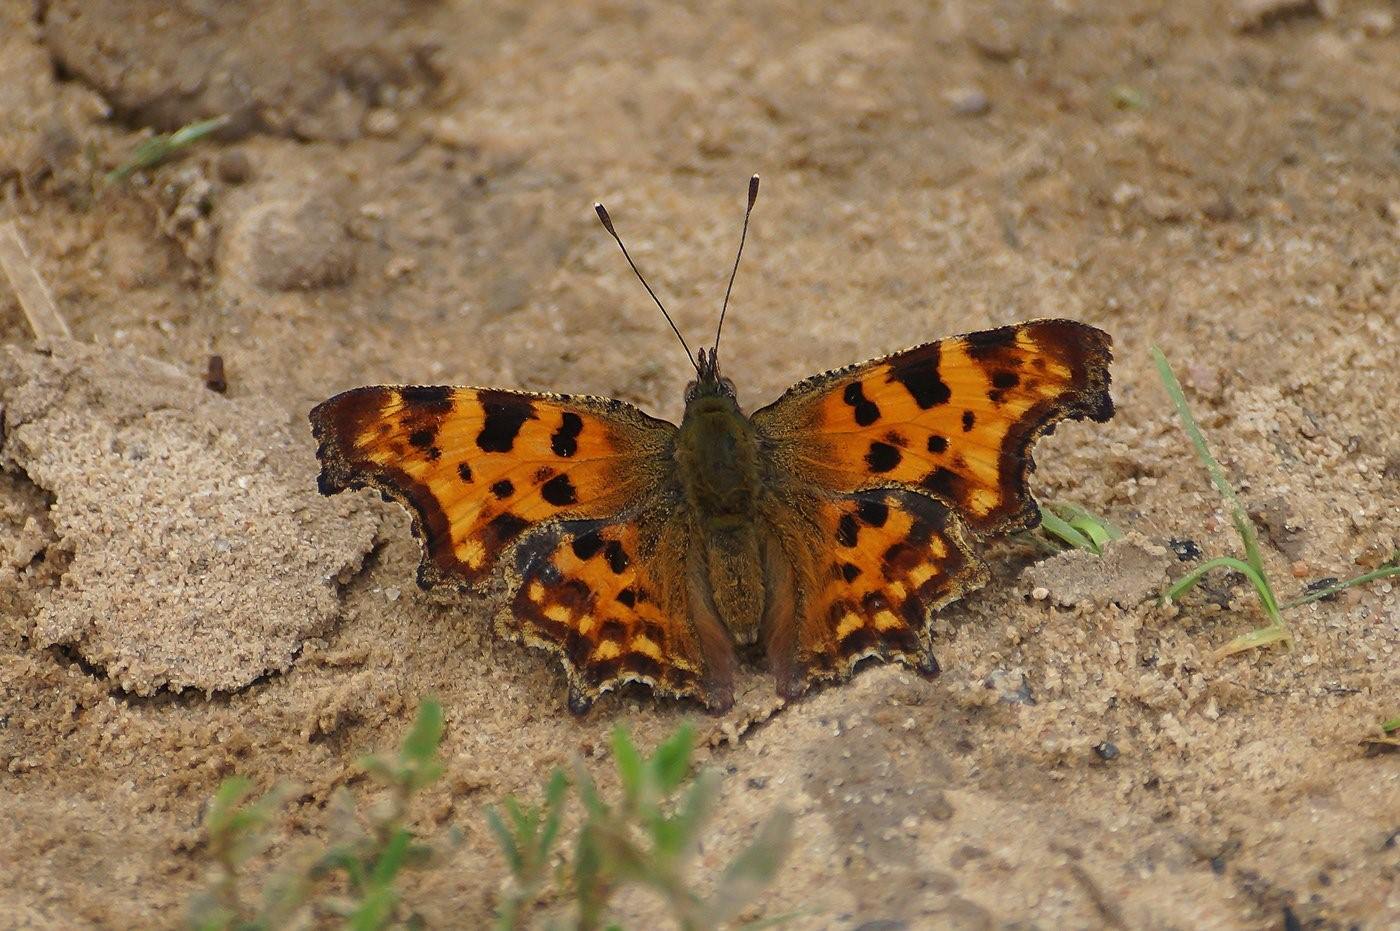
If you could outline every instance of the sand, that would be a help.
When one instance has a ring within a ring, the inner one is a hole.
[[[5,201],[74,337],[37,343],[7,285],[0,292],[0,926],[46,928],[175,928],[206,877],[199,824],[205,800],[227,774],[299,785],[270,858],[325,830],[327,798],[340,785],[364,786],[354,758],[395,742],[427,693],[445,704],[447,776],[413,814],[425,832],[461,828],[463,844],[404,888],[434,927],[482,927],[506,875],[481,812],[508,792],[536,792],[545,770],[578,754],[605,771],[608,731],[623,723],[647,746],[692,718],[726,782],[700,867],[721,863],[778,803],[795,811],[800,844],[759,907],[769,915],[802,906],[801,928],[1381,928],[1400,924],[1400,758],[1362,745],[1400,711],[1400,584],[1378,583],[1291,612],[1297,646],[1215,660],[1213,649],[1263,621],[1247,585],[1221,574],[1176,607],[1156,597],[1197,558],[1238,551],[1228,516],[1181,433],[1146,351],[1159,344],[1172,359],[1216,452],[1260,527],[1267,563],[1283,596],[1379,566],[1400,543],[1400,189],[1395,186],[1400,57],[1395,8],[1384,3],[921,3],[682,5],[647,3],[252,2],[240,6],[0,1],[0,179]],[[1080,318],[1114,334],[1114,421],[1066,426],[1038,446],[1037,495],[1090,507],[1132,533],[1105,556],[1046,556],[1022,540],[987,540],[993,582],[938,617],[940,678],[883,667],[784,706],[761,670],[745,668],[735,709],[720,719],[628,689],[577,720],[564,709],[563,676],[544,655],[491,637],[486,604],[419,592],[406,515],[366,493],[320,499],[305,411],[332,392],[371,382],[468,384],[610,394],[675,420],[688,370],[670,334],[591,213],[600,198],[683,329],[700,342],[713,327],[738,232],[748,174],[765,178],[724,337],[724,367],[751,409],[808,374],[938,337],[1039,316]],[[212,141],[119,185],[100,181],[148,134],[223,113],[235,117]],[[621,904],[627,927],[648,927],[656,905],[642,897]],[[226,394],[204,386],[209,355],[225,360]]]

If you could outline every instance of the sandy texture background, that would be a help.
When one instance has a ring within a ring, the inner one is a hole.
[[[254,0],[245,4],[0,0],[0,185],[76,340],[36,346],[9,288],[0,293],[0,876],[0,926],[47,928],[175,927],[203,876],[198,819],[211,790],[230,772],[300,785],[273,856],[324,824],[327,795],[358,777],[354,757],[397,740],[424,693],[446,704],[448,774],[414,817],[466,831],[462,847],[407,889],[436,927],[482,926],[505,873],[479,812],[575,754],[604,761],[607,731],[623,721],[648,745],[695,716],[728,780],[704,864],[721,863],[777,803],[796,810],[801,843],[762,908],[805,907],[810,928],[1384,928],[1400,923],[1400,756],[1367,754],[1360,741],[1400,711],[1400,594],[1381,583],[1294,612],[1297,648],[1214,661],[1210,650],[1261,621],[1247,586],[1219,576],[1177,609],[1159,608],[1154,595],[1195,557],[1234,551],[1233,530],[1178,428],[1146,353],[1155,342],[1173,358],[1209,436],[1264,532],[1267,559],[1283,592],[1376,567],[1400,542],[1400,44],[1394,3],[1013,2],[668,4],[601,0],[564,4]],[[458,383],[611,394],[675,419],[687,371],[671,337],[590,211],[603,198],[638,260],[696,341],[714,325],[751,172],[765,178],[725,337],[725,368],[752,407],[810,373],[938,337],[1038,316],[1074,316],[1114,334],[1116,418],[1105,426],[1068,425],[1038,447],[1037,494],[1088,505],[1134,533],[1104,562],[992,541],[993,584],[939,617],[941,679],[881,667],[785,708],[753,668],[723,720],[634,691],[606,698],[582,721],[564,712],[562,675],[540,654],[490,638],[483,605],[424,596],[411,582],[418,555],[403,513],[366,494],[319,499],[305,411],[330,393],[368,382]],[[228,113],[220,138],[120,186],[99,182],[148,132]],[[227,394],[203,387],[210,353],[226,360]],[[623,917],[644,928],[651,904],[638,899]]]

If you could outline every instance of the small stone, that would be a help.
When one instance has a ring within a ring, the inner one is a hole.
[[[1202,552],[1198,544],[1188,538],[1173,538],[1168,541],[1168,547],[1176,556],[1179,561],[1186,562],[1198,560],[1202,557]]]
[[[395,111],[383,108],[379,108],[370,111],[365,117],[364,128],[366,133],[373,136],[384,137],[390,136],[397,132],[401,124],[400,118]]]
[[[1093,748],[1097,755],[1105,761],[1111,761],[1115,759],[1119,756],[1119,751],[1115,744],[1110,741],[1104,741],[1097,745]]]
[[[395,256],[386,263],[384,274],[389,280],[398,280],[406,277],[418,269],[418,260],[410,256]]]
[[[241,149],[233,149],[220,154],[215,167],[217,177],[222,181],[229,184],[241,184],[249,180],[253,175],[251,162],[246,153]]]
[[[1361,12],[1358,17],[1363,33],[1367,36],[1373,38],[1382,38],[1391,35],[1395,30],[1395,15],[1389,10],[1376,8]]]
[[[1290,568],[1291,574],[1296,578],[1302,579],[1307,577],[1311,571],[1307,562],[1300,559],[1291,563]]]
[[[1047,599],[1050,593],[1048,588],[1044,586],[1038,586],[1031,590],[1031,596],[1034,600],[1043,601]]]
[[[971,87],[963,87],[949,91],[945,96],[955,114],[966,117],[973,117],[986,115],[991,109],[991,102],[987,95],[979,89]]]
[[[264,289],[276,291],[308,290],[343,285],[354,276],[355,252],[338,205],[329,197],[312,195],[294,200],[271,200],[255,205],[233,223],[226,238],[225,267],[228,274],[251,280]]]

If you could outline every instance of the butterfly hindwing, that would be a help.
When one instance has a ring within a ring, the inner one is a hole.
[[[810,681],[846,678],[860,660],[873,656],[900,661],[930,675],[939,670],[932,649],[931,617],[934,611],[986,582],[985,568],[972,552],[963,523],[943,504],[923,495],[892,489],[876,489],[828,498],[809,510],[816,531],[787,549],[804,589],[789,628],[780,621],[769,634],[767,647],[780,690],[789,696],[801,693]]]
[[[497,561],[533,524],[568,517],[611,517],[655,487],[673,427],[619,401],[468,388],[373,386],[346,391],[317,406],[310,415],[322,465],[320,488],[326,495],[350,487],[373,487],[409,505],[426,552],[418,576],[424,586],[445,582],[481,589],[492,576]]]
[[[1027,485],[1033,442],[1063,418],[1086,418],[1101,422],[1113,415],[1109,388],[1110,339],[1103,331],[1071,320],[1040,320],[933,342],[891,356],[820,375],[794,386],[782,398],[753,415],[754,424],[773,442],[778,459],[817,484],[837,493],[893,485],[933,495],[955,509],[971,528],[982,533],[1011,531],[1035,525],[1039,516]]]
[[[700,629],[701,619],[692,617],[682,574],[674,570],[686,560],[684,526],[645,506],[635,517],[622,521],[572,520],[530,537],[515,553],[515,567],[520,587],[497,615],[497,628],[503,635],[556,651],[564,658],[569,678],[569,706],[576,712],[586,711],[598,694],[626,681],[643,682],[660,694],[695,697],[717,709],[732,705],[732,672],[734,660],[730,639],[721,632]]]

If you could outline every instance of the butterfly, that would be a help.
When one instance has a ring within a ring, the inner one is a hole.
[[[714,712],[732,707],[739,651],[761,647],[782,696],[797,697],[814,683],[845,679],[865,658],[880,657],[935,675],[932,621],[939,609],[986,583],[987,570],[972,548],[975,538],[1034,527],[1040,516],[1027,484],[1033,443],[1065,418],[1107,421],[1114,411],[1109,393],[1112,340],[1100,329],[1065,319],[1037,320],[940,340],[807,378],[756,412],[745,413],[718,362],[718,342],[759,186],[755,174],[714,347],[694,354],[635,264],[601,203],[594,209],[680,340],[695,370],[679,426],[612,398],[467,387],[369,386],[340,393],[311,410],[323,495],[368,486],[407,506],[424,549],[417,582],[495,595],[497,633],[559,655],[568,679],[568,708],[581,715],[600,694],[628,682],[644,683],[660,695],[697,699]]]

